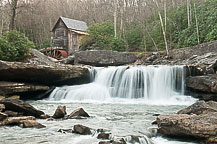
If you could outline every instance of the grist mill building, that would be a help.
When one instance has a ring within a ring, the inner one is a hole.
[[[86,36],[89,34],[85,31],[87,31],[87,27],[88,28],[86,23],[82,21],[71,19],[63,17],[60,17],[54,26],[52,30],[53,34],[53,47],[57,47],[62,48],[67,51],[69,55],[77,51],[79,51],[79,49],[81,42],[82,37]]]

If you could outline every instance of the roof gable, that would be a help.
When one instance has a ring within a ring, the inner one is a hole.
[[[62,21],[68,29],[77,30],[77,31],[81,31],[85,32],[87,29],[88,28],[86,23],[82,21],[72,19],[63,17],[60,17],[54,27],[52,31],[54,31],[54,30],[56,26],[60,21],[61,19]]]

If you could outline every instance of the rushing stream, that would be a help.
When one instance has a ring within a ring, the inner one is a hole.
[[[145,144],[189,144],[193,142],[182,142],[178,140],[157,136],[154,136],[154,130],[155,130],[151,124],[156,118],[153,114],[165,114],[174,113],[192,103],[196,100],[188,96],[184,96],[184,71],[182,66],[123,66],[119,67],[99,68],[90,69],[92,82],[88,84],[73,86],[67,86],[56,88],[47,100],[30,102],[33,105],[48,114],[52,115],[59,104],[60,105],[66,105],[68,114],[77,108],[82,107],[92,116],[87,119],[73,119],[52,121],[42,120],[37,120],[48,127],[41,129],[30,129],[32,128],[23,129],[19,127],[0,127],[0,133],[1,137],[0,142],[6,144],[10,143],[17,144],[25,143],[62,144],[98,144],[99,141],[95,135],[89,136],[85,136],[69,133],[64,134],[56,131],[59,129],[70,129],[76,124],[81,124],[96,129],[101,128],[109,130],[114,138],[124,137],[128,144],[134,144],[138,143]],[[140,137],[138,142],[132,141],[131,136],[140,136]]]

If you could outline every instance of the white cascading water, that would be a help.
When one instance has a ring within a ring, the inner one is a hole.
[[[120,67],[97,68],[93,68],[90,70],[90,74],[92,82],[88,84],[72,86],[59,87],[54,90],[50,96],[48,100],[55,101],[70,101],[83,102],[99,101],[103,102],[134,101],[145,103],[155,104],[182,104],[179,102],[192,102],[191,98],[184,95],[184,66],[118,66]]]

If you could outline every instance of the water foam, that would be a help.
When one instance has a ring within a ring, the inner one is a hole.
[[[90,73],[92,81],[91,83],[82,85],[70,86],[59,87],[54,90],[48,99],[52,101],[81,102],[89,102],[118,103],[135,103],[158,104],[175,104],[173,105],[182,104],[190,104],[194,102],[194,99],[190,97],[184,95],[184,70],[183,66],[122,66],[118,67],[98,68],[90,69]]]

